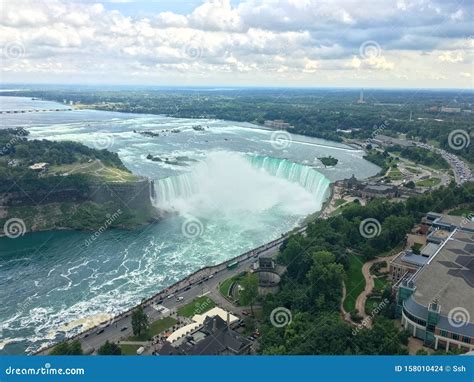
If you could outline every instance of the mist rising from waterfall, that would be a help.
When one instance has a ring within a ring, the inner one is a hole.
[[[324,176],[312,168],[307,166],[282,159],[259,156],[250,156],[243,154],[219,151],[210,153],[205,160],[194,165],[189,172],[176,176],[163,179],[156,182],[157,205],[161,208],[175,210],[183,214],[190,214],[195,216],[210,217],[215,215],[233,218],[242,218],[250,213],[273,212],[277,213],[304,216],[320,209],[322,203],[328,194],[329,182]]]

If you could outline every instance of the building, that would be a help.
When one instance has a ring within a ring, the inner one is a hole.
[[[426,214],[422,222],[432,227],[431,232],[438,230],[442,230],[447,232],[451,232],[457,228],[459,229],[461,228],[466,231],[474,232],[474,221],[462,216],[454,216],[436,213],[434,212],[430,212]]]
[[[47,171],[49,164],[44,162],[39,162],[41,163],[36,163],[30,166],[29,165],[29,169],[36,171]]]
[[[466,230],[461,226],[453,229],[441,244],[428,243],[429,247],[424,254],[399,256],[394,261],[394,267],[401,262],[406,268],[406,274],[399,276],[399,280],[394,286],[397,298],[397,312],[401,318],[402,326],[410,332],[412,336],[423,340],[425,345],[437,349],[451,350],[455,348],[465,351],[474,351],[474,232]]]
[[[380,184],[368,184],[359,192],[360,196],[368,199],[376,197],[395,197],[399,195],[398,187],[392,185]]]
[[[265,120],[264,122],[264,126],[269,128],[283,130],[290,129],[294,128],[294,126],[282,120]]]
[[[240,334],[232,329],[229,320],[225,321],[218,315],[214,316],[206,316],[201,326],[187,335],[181,340],[175,344],[165,341],[163,345],[159,351],[159,355],[241,355],[250,353],[251,342]]]
[[[396,283],[409,274],[413,274],[421,268],[428,260],[428,258],[415,254],[411,250],[407,250],[401,252],[395,259],[390,262],[389,268],[390,278],[393,283]]]
[[[285,267],[277,265],[274,260],[270,257],[261,256],[253,265],[252,268],[253,273],[257,275],[258,279],[258,291],[259,295],[275,294],[279,291],[281,279],[282,274],[286,271]]]
[[[446,107],[442,106],[440,110],[441,112],[450,113],[459,113],[461,112],[461,108],[457,107]]]

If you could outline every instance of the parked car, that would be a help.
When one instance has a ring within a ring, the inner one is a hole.
[[[170,299],[174,297],[174,294],[171,294],[167,296],[167,299]]]
[[[142,346],[138,348],[136,352],[137,355],[141,355],[144,351],[146,349]]]
[[[160,299],[156,301],[156,304],[162,304],[163,303],[163,299]]]
[[[185,298],[181,296],[180,296],[178,297],[177,298],[178,303],[179,302],[183,300]]]
[[[102,328],[100,329],[98,329],[96,333],[98,335],[102,334],[104,331],[104,329]]]
[[[193,286],[188,286],[183,290],[186,291],[187,291],[191,289],[192,287]]]
[[[121,332],[122,330],[122,332],[127,330],[129,328],[127,326],[123,326],[120,330]]]
[[[248,316],[249,314],[250,313],[244,310],[242,310],[241,314],[245,316]]]

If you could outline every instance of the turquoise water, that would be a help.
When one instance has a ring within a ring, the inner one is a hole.
[[[271,131],[260,129],[250,124],[215,120],[174,119],[163,116],[126,114],[83,110],[67,112],[2,115],[2,127],[23,126],[30,130],[32,138],[46,138],[54,140],[75,140],[95,148],[107,148],[118,153],[126,166],[135,173],[155,180],[156,190],[155,206],[174,212],[170,217],[159,223],[132,231],[110,230],[103,233],[88,247],[89,232],[45,232],[29,234],[17,239],[0,238],[0,353],[17,354],[33,351],[43,345],[72,333],[64,328],[65,324],[84,318],[91,322],[105,316],[115,315],[203,266],[218,263],[278,237],[295,226],[307,215],[320,209],[327,195],[330,182],[355,175],[359,178],[375,175],[379,168],[362,159],[363,152],[334,142],[292,135],[290,144],[275,144]],[[186,157],[192,160],[181,166],[145,159],[148,154],[169,158]],[[0,97],[9,108],[31,106],[37,101],[9,97],[7,102]],[[334,168],[325,168],[316,158],[329,155],[338,159],[339,163]],[[159,137],[142,136],[133,130],[159,132]],[[192,128],[198,124],[204,127],[204,132]],[[195,223],[194,230],[187,226],[188,222]],[[180,133],[172,133],[171,129],[179,129]]]

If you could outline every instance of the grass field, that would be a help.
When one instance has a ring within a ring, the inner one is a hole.
[[[422,172],[416,168],[407,166],[405,168],[410,172],[415,174],[419,174]]]
[[[378,292],[382,293],[386,287],[390,285],[390,282],[387,277],[377,277],[379,278],[374,278],[374,292]]]
[[[438,178],[427,178],[429,179],[424,179],[417,182],[416,184],[417,186],[426,187],[433,187],[439,184],[442,181]]]
[[[219,288],[220,292],[225,298],[229,298],[229,290],[234,281],[236,281],[238,280],[240,276],[238,275],[227,279],[224,281],[222,283]]]
[[[124,344],[120,346],[122,353],[122,355],[137,355],[136,352],[140,346],[141,345],[136,345]]]
[[[474,209],[464,208],[458,208],[460,209],[456,209],[449,212],[448,214],[452,216],[461,216],[465,217],[469,216],[474,215]]]
[[[178,309],[177,312],[179,316],[187,317],[191,317],[197,314],[201,314],[217,306],[213,300],[206,296],[202,296],[183,306]]]
[[[401,180],[404,178],[403,175],[398,168],[391,168],[389,173],[388,176],[390,179],[391,180]]]
[[[151,324],[146,332],[141,334],[138,336],[132,336],[127,339],[127,341],[148,341],[154,336],[160,333],[176,324],[177,320],[171,317],[165,317],[165,318],[155,321]]]
[[[105,166],[100,160],[96,160],[89,163],[76,163],[51,166],[49,171],[50,173],[69,174],[74,174],[78,173],[87,174],[101,179],[102,180],[110,182],[121,182],[134,181],[138,179],[138,177],[128,172],[121,169]]]
[[[365,286],[365,280],[363,276],[362,271],[363,262],[361,258],[353,254],[349,254],[349,268],[346,272],[346,297],[343,304],[344,308],[348,313],[355,309],[355,304],[356,300],[360,293],[364,290]]]

